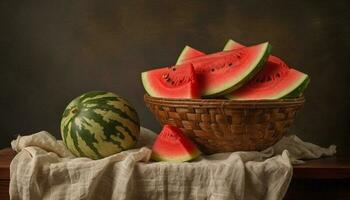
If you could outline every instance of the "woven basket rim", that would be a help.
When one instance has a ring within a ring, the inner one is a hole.
[[[144,101],[148,102],[165,105],[170,105],[174,107],[179,107],[187,105],[194,107],[207,107],[205,108],[212,107],[248,107],[252,108],[257,107],[255,108],[268,107],[286,107],[304,104],[305,100],[304,96],[289,99],[267,100],[237,100],[215,99],[189,99],[169,98],[165,98],[153,97],[147,94],[144,95]]]

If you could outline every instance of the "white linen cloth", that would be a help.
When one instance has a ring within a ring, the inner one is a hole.
[[[286,136],[273,146],[261,152],[240,152],[215,154],[201,157],[194,161],[183,163],[150,162],[151,146],[156,135],[148,129],[141,128],[141,138],[136,148],[98,160],[93,160],[86,158],[76,158],[65,148],[64,144],[45,131],[26,136],[20,136],[11,143],[13,149],[18,152],[11,164],[10,169],[11,178],[10,183],[10,196],[12,200],[23,199],[36,199],[58,200],[69,199],[73,200],[82,199],[102,200],[113,199],[121,200],[128,199],[166,199],[183,200],[196,199],[219,200],[262,199],[275,200],[282,199],[288,188],[292,175],[292,164],[303,162],[299,159],[318,158],[322,156],[329,156],[335,154],[336,150],[334,144],[327,148],[322,148],[316,145],[304,142],[294,135]]]

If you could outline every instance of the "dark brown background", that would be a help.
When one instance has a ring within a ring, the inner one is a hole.
[[[344,1],[282,1],[278,0],[262,1],[255,0],[241,1],[165,1],[113,0],[108,1],[28,0],[24,1],[8,0],[0,2],[0,66],[1,110],[0,147],[9,146],[9,142],[18,134],[28,134],[45,129],[59,137],[59,124],[61,114],[69,101],[82,93],[92,90],[103,90],[112,91],[129,99],[136,107],[142,120],[142,125],[159,131],[159,126],[144,105],[142,98],[144,92],[140,79],[140,72],[156,66],[170,65],[174,63],[181,49],[187,44],[207,52],[213,52],[221,49],[229,37],[246,44],[254,44],[269,40],[273,46],[273,53],[285,59],[287,63],[309,74],[313,79],[306,93],[307,103],[299,115],[291,131],[305,140],[322,145],[337,144],[339,151],[344,153],[350,151],[349,104],[349,59],[350,41],[349,4]]]

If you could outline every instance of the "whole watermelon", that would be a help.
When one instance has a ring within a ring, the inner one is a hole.
[[[76,98],[68,105],[63,114],[61,122],[61,135],[66,146],[75,156],[88,157],[94,159],[98,159],[132,148],[135,144],[139,136],[140,129],[138,116],[134,108],[123,98],[111,92],[97,91],[93,91],[84,94]]]

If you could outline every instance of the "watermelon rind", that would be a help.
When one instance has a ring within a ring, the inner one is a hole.
[[[235,49],[241,48],[244,47],[244,46],[237,42],[231,39],[229,39],[225,45],[223,51],[229,51]]]
[[[194,70],[192,64],[185,64],[175,67],[165,67],[152,70],[141,73],[141,77],[143,85],[146,91],[149,95],[153,97],[168,98],[200,98],[200,92]],[[171,80],[173,81],[166,80],[165,75],[169,78],[175,78]]]
[[[189,59],[202,56],[206,55],[206,54],[202,52],[187,45],[186,45],[180,54],[177,60],[176,65],[182,64],[185,61]]]
[[[283,98],[295,98],[301,96],[305,90],[308,86],[310,82],[310,78],[308,75],[307,77],[298,87],[288,94],[282,97]]]
[[[141,75],[142,85],[143,83],[144,88],[149,95],[155,97],[159,96],[158,95],[158,94],[149,83],[147,75],[148,75],[148,72],[142,72]]]
[[[298,71],[298,74],[302,74],[297,81],[287,87],[283,90],[278,93],[277,94],[264,97],[264,99],[268,99],[273,100],[271,99],[291,98],[295,98],[301,96],[304,91],[307,87],[310,81],[310,77],[307,75]],[[229,39],[226,44],[223,50],[228,51],[238,49],[244,47],[243,45],[231,39]],[[226,98],[238,100],[255,100],[253,99],[248,99],[240,97],[234,96],[234,94],[230,94],[226,95]],[[275,56],[271,56],[272,59]],[[290,69],[293,70],[295,69]]]
[[[286,98],[294,98],[300,96],[300,95],[306,88],[307,87],[310,80],[309,76],[303,73],[299,72],[298,71],[299,76],[297,79],[290,83],[281,90],[278,91],[274,94],[267,94],[260,98],[252,98],[248,96],[244,95],[237,94],[234,92],[225,96],[227,98],[233,100],[272,100]],[[273,87],[270,89],[273,90]],[[289,70],[293,70],[295,69],[291,69]]]
[[[165,124],[162,130],[156,139],[152,147],[152,154],[151,156],[152,160],[159,161],[174,162],[178,163],[192,160],[198,157],[201,153],[194,143],[182,132],[182,130],[174,126],[167,124]]]
[[[136,143],[138,139],[140,129],[138,116],[136,110],[123,98],[111,92],[98,91],[94,91],[83,94],[71,101],[65,110],[62,117],[61,124],[61,135],[64,143],[69,150],[77,157],[88,157],[92,159],[99,159],[132,148]]]
[[[201,152],[197,150],[196,151],[191,153],[191,154],[184,155],[173,157],[163,156],[158,154],[154,152],[152,152],[152,157],[151,155],[152,160],[157,161],[163,161],[176,163],[180,163],[188,161],[191,161],[195,159],[201,155]]]
[[[208,98],[212,98],[220,96],[225,95],[241,87],[242,86],[259,72],[262,68],[267,59],[270,54],[271,49],[271,45],[267,42],[260,44],[261,48],[258,54],[254,60],[250,60],[250,63],[246,70],[239,76],[234,77],[233,81],[229,81],[225,84],[221,84],[223,85],[205,91],[202,95],[203,97]]]

